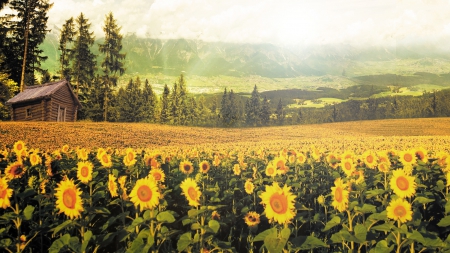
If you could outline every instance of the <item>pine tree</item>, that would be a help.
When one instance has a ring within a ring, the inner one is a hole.
[[[99,44],[99,51],[104,54],[104,58],[101,65],[103,72],[102,80],[103,84],[103,89],[105,93],[104,106],[103,104],[104,121],[107,121],[108,115],[108,101],[114,87],[116,87],[118,82],[118,78],[117,74],[123,75],[125,71],[124,63],[123,62],[126,56],[126,54],[120,52],[122,49],[122,37],[123,37],[120,33],[121,27],[118,26],[113,16],[112,11],[106,15],[105,22],[103,29],[105,33],[105,40],[103,44]]]
[[[260,95],[257,89],[257,86],[255,85],[250,99],[246,104],[246,109],[245,107],[246,115],[246,121],[247,125],[252,126],[257,126],[261,125],[261,120],[260,116],[261,112]]]
[[[180,107],[180,96],[179,85],[176,81],[173,85],[172,92],[170,98],[170,108],[171,120],[174,125],[179,125],[180,123],[181,108]]]
[[[9,5],[11,9],[17,12],[15,19],[11,19],[7,25],[11,32],[11,36],[9,37],[8,48],[6,55],[11,73],[11,78],[20,84],[20,91],[23,91],[25,84],[32,85],[36,83],[35,72],[44,72],[40,67],[42,62],[46,60],[48,56],[42,56],[43,50],[39,49],[39,45],[43,42],[48,31],[47,26],[47,22],[48,18],[47,14],[52,5],[46,0],[12,0]]]
[[[161,106],[160,121],[162,124],[166,124],[170,122],[170,92],[169,87],[165,84],[161,100]]]
[[[120,88],[117,95],[117,100],[119,107],[120,121],[127,122],[139,122],[143,120],[144,113],[143,99],[141,87],[141,82],[138,76],[134,82],[131,78],[130,80],[125,88]]]
[[[270,109],[270,105],[268,100],[266,96],[264,96],[264,98],[262,102],[261,109],[260,119],[262,124],[267,126],[268,125],[270,124],[270,118],[271,114]]]
[[[276,113],[277,117],[277,121],[279,125],[283,125],[285,116],[284,113],[283,104],[281,99],[281,97],[277,106]]]
[[[61,52],[60,57],[60,78],[63,79],[69,76],[70,74],[70,62],[72,54],[72,49],[71,47],[74,40],[74,38],[76,34],[74,21],[72,17],[70,19],[66,20],[62,27],[60,35],[59,46],[58,48]]]
[[[89,91],[91,87],[92,81],[95,75],[96,67],[96,56],[91,52],[91,47],[94,43],[94,37],[93,32],[89,31],[91,25],[81,12],[76,21],[76,38],[72,52],[72,71],[73,79],[75,83],[75,92],[78,97],[82,103],[84,102],[86,95]]]
[[[155,122],[156,120],[156,114],[157,98],[155,93],[153,90],[152,86],[150,85],[148,80],[146,79],[142,93],[143,99],[143,107],[144,109],[143,114],[144,112],[143,120],[147,122]]]

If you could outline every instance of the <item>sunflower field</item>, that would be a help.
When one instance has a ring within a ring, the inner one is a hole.
[[[371,149],[331,148],[323,143],[293,147],[268,148],[257,146],[251,148],[239,147],[218,148],[214,146],[198,148],[96,148],[63,146],[53,150],[42,150],[28,146],[25,141],[17,141],[0,149],[0,247],[6,252],[275,252],[450,252],[450,158],[448,146],[441,146],[438,150],[421,147],[400,149]]]

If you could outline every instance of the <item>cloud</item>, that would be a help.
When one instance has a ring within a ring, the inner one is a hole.
[[[82,11],[92,24],[92,29],[98,37],[102,37],[102,28],[105,15],[111,10],[122,29],[122,33],[135,33],[139,36],[148,36],[165,39],[180,38],[197,39],[211,41],[260,43],[262,42],[288,44],[344,43],[365,44],[393,44],[400,40],[417,38],[435,40],[449,35],[450,13],[450,1],[438,0],[384,0],[374,1],[332,0],[299,1],[277,0],[238,0],[218,1],[196,0],[136,0],[132,1],[110,0],[57,0],[50,11],[49,26],[61,27],[65,20],[72,16],[77,17]]]

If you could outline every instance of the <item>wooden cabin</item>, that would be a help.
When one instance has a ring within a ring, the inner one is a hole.
[[[66,80],[62,80],[57,82],[47,83],[42,85],[28,86],[23,91],[7,101],[6,104],[10,106],[11,112],[11,119],[14,121],[48,121],[65,122],[76,121],[77,117],[77,111],[82,107],[77,97],[74,93],[69,82]]]

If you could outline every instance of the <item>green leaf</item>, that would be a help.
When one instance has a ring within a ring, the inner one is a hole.
[[[60,251],[63,247],[68,245],[70,241],[70,234],[64,234],[64,235],[53,242],[49,249],[49,253],[59,253]]]
[[[188,215],[190,218],[194,218],[198,216],[200,214],[205,212],[206,211],[208,210],[204,209],[198,210],[196,209],[192,209],[188,211]]]
[[[445,189],[445,185],[443,181],[442,180],[438,180],[436,183],[436,187],[438,191],[443,191],[441,190]]]
[[[180,236],[180,237],[177,243],[177,249],[179,252],[183,251],[190,245],[192,241],[192,237],[191,232],[187,232]]]
[[[142,251],[143,252],[149,252],[151,247],[153,246],[155,242],[154,237],[154,236],[149,233],[149,234],[147,238],[147,242],[145,246]]]
[[[66,220],[66,221],[59,225],[55,228],[54,228],[53,232],[53,236],[57,234],[60,231],[68,226],[72,224],[72,220]]]
[[[450,201],[447,201],[446,205],[445,203],[445,213],[448,214],[450,213]]]
[[[141,217],[137,217],[137,218],[133,220],[132,224],[128,226],[126,230],[131,233],[132,232],[135,230],[136,226],[137,226],[143,223],[144,221],[145,220]]]
[[[215,232],[213,233],[217,233],[220,227],[220,223],[218,221],[214,220],[210,220],[208,223],[208,226]]]
[[[412,230],[414,231],[412,233],[408,233],[407,238],[409,239],[420,243],[423,244],[425,243],[425,240],[421,233],[416,230]]]
[[[364,243],[366,241],[367,235],[367,230],[365,226],[361,224],[357,224],[354,229],[356,239],[357,238],[357,243]]]
[[[84,233],[84,235],[83,242],[80,250],[81,252],[85,252],[85,251],[92,236],[92,231],[89,230]]]
[[[24,216],[25,221],[26,220],[30,220],[32,217],[35,207],[33,206],[27,205],[23,212]]]
[[[93,210],[94,213],[99,214],[104,214],[108,215],[111,214],[109,210],[107,208],[103,207],[94,207]]]
[[[367,219],[367,220],[374,221],[387,220],[387,216],[386,211],[384,211],[380,213],[374,213],[370,215]]]
[[[300,236],[291,240],[290,242],[293,243],[296,248],[296,249],[303,250],[307,250],[316,248],[321,247],[327,247],[327,244],[325,243],[321,240],[313,236]]]
[[[373,226],[371,229],[378,231],[389,232],[395,227],[391,224],[389,223],[385,223],[377,226]]]
[[[1,239],[0,242],[0,248],[7,248],[12,244],[12,240],[8,238],[4,239]]]
[[[447,217],[442,218],[437,225],[441,227],[445,227],[450,226],[450,216],[445,216]]]
[[[27,188],[22,192],[17,194],[17,198],[19,199],[23,199],[27,197],[29,197],[36,194],[36,191],[32,188]]]
[[[268,236],[270,234],[277,233],[276,228],[271,228],[273,229],[268,229],[260,233],[255,237],[254,236],[253,242],[259,241],[263,241],[267,235]]]
[[[355,211],[356,210],[363,213],[376,213],[376,206],[369,204],[363,204],[363,206],[361,207],[355,207]]]
[[[139,237],[137,237],[132,243],[130,248],[125,251],[128,253],[141,252],[143,251],[144,243],[143,239]]]
[[[370,252],[371,253],[379,253],[392,252],[394,248],[394,246],[388,247],[387,241],[385,240],[381,240],[376,244],[375,248],[371,249]]]
[[[424,204],[429,203],[435,201],[434,199],[430,199],[425,197],[416,197],[413,202],[417,202],[421,204]]]
[[[268,250],[269,252],[273,253],[277,253],[282,252],[288,240],[290,233],[290,229],[288,228],[284,228],[281,232],[281,237],[279,237],[275,229],[275,233],[270,234],[264,238],[264,245]]]
[[[383,189],[376,189],[372,190],[366,191],[366,195],[365,193],[367,199],[368,199],[379,196],[385,193],[385,190]]]
[[[332,228],[340,224],[341,224],[341,220],[339,216],[334,216],[331,220],[327,222],[324,229],[322,230],[323,232],[327,231]]]
[[[70,249],[71,249],[75,252],[80,252],[80,245],[81,247],[78,237],[74,236],[72,237],[70,237],[69,244],[70,245],[68,245]]]
[[[159,213],[156,218],[160,222],[173,223],[175,220],[175,218],[172,213],[168,212],[169,211],[166,211]]]

